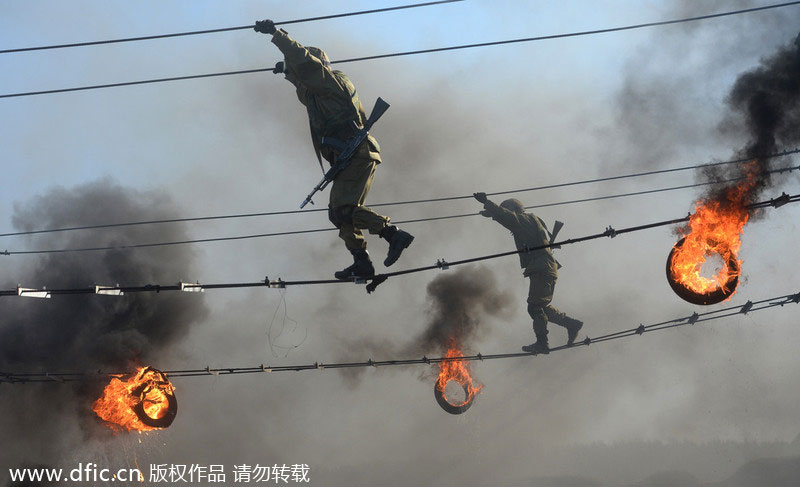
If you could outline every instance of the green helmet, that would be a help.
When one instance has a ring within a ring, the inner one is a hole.
[[[311,55],[318,58],[322,62],[325,67],[330,67],[330,60],[327,55],[322,49],[316,47],[310,46],[306,48]]]
[[[524,206],[522,202],[516,199],[508,199],[504,201],[500,204],[501,207],[506,209],[515,213],[524,213]]]

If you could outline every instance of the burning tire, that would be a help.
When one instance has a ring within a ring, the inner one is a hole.
[[[149,431],[169,427],[177,416],[177,400],[174,393],[174,388],[166,374],[152,367],[139,367],[136,372],[128,375],[113,376],[104,389],[102,394],[92,405],[93,410],[106,426],[115,431]]]
[[[721,302],[729,298],[735,291],[738,284],[740,272],[740,264],[734,252],[727,252],[727,260],[722,253],[718,253],[725,261],[725,273],[727,277],[723,284],[719,284],[714,288],[707,290],[698,290],[691,287],[680,279],[675,264],[686,240],[685,236],[675,244],[668,257],[666,264],[666,276],[672,290],[681,298],[688,302],[698,305],[709,305]]]
[[[133,407],[133,410],[140,421],[144,424],[153,428],[165,428],[170,426],[174,420],[177,414],[177,401],[171,384],[164,373],[151,367],[149,367],[140,373],[140,379],[150,372],[154,377],[137,388],[131,393],[139,399]],[[153,417],[149,415],[145,408],[145,403],[162,403],[158,409],[159,417]],[[166,400],[166,407],[163,407],[163,400]],[[156,399],[151,398],[156,394]]]
[[[444,387],[440,388],[437,381],[434,385],[434,392],[436,400],[440,407],[445,411],[451,414],[456,415],[466,412],[471,406],[474,399],[474,395],[470,396],[469,388],[469,384],[463,383],[456,381],[457,382],[463,387],[465,395],[468,399],[464,402],[459,404],[452,404],[445,398]],[[450,381],[455,381],[454,379]]]

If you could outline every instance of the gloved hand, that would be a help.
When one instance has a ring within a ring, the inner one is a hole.
[[[491,217],[491,215],[488,210],[483,210],[479,212],[480,215],[486,217]]]
[[[478,192],[473,194],[473,197],[479,202],[483,204],[485,204],[486,203],[488,199],[486,193],[482,192]]]
[[[276,28],[274,22],[269,19],[260,21],[256,21],[254,28],[255,31],[266,34],[273,34],[276,32]]]
[[[274,69],[273,70],[274,74],[278,74],[286,72],[285,71],[285,65],[283,61],[278,61],[280,62],[277,62]]]

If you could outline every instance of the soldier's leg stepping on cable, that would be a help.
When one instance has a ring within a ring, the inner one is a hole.
[[[375,271],[366,249],[350,250],[354,258],[354,264],[340,271],[335,272],[334,277],[340,280],[349,280],[359,278],[361,279],[374,277]]]

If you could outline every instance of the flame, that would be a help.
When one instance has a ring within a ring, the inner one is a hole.
[[[742,262],[737,257],[741,244],[741,233],[750,216],[747,206],[750,196],[757,183],[758,168],[754,162],[745,166],[746,179],[739,184],[728,188],[717,198],[697,201],[687,226],[680,231],[684,238],[675,245],[669,261],[668,277],[675,284],[696,295],[706,295],[721,291],[727,300],[734,294]],[[724,263],[720,270],[710,278],[701,275],[701,270],[708,257],[714,254],[720,255]]]
[[[105,388],[102,396],[93,403],[93,410],[102,419],[109,428],[117,432],[134,430],[139,431],[149,431],[159,429],[143,423],[135,409],[141,403],[144,407],[144,413],[151,418],[158,419],[165,418],[169,414],[169,396],[174,396],[174,387],[162,372],[150,367],[139,367],[136,373],[129,376],[114,377]]]
[[[436,384],[436,389],[441,392],[444,399],[453,406],[458,407],[463,406],[471,402],[484,386],[480,385],[475,385],[471,376],[469,362],[461,360],[447,360],[439,363],[440,370]],[[446,398],[445,391],[446,384],[453,380],[465,388],[466,396],[465,400],[460,403],[454,403]],[[445,353],[445,358],[456,358],[464,356],[457,346],[453,345]]]

